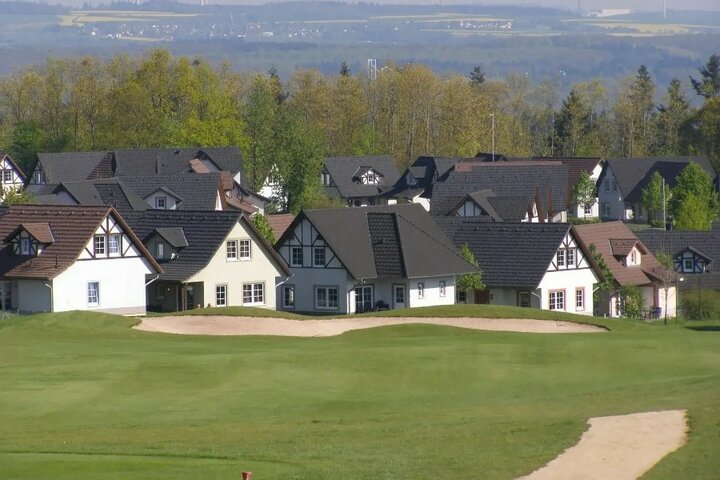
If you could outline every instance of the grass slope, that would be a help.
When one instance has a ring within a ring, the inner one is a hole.
[[[257,479],[311,479],[514,478],[540,466],[577,441],[589,417],[662,409],[688,408],[691,427],[689,444],[663,461],[646,476],[650,479],[716,478],[720,463],[716,453],[720,443],[720,323],[711,321],[703,332],[673,325],[667,327],[634,323],[606,334],[542,335],[475,331],[428,325],[386,327],[325,338],[231,337],[189,337],[138,332],[129,328],[136,320],[87,312],[12,318],[0,323],[0,478],[37,479],[147,478],[152,479],[237,478],[241,469],[253,470]]]

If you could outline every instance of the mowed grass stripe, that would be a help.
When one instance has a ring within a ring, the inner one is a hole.
[[[687,407],[691,426],[689,444],[660,463],[647,478],[715,478],[720,462],[715,454],[720,443],[720,352],[720,322],[707,324],[718,331],[691,331],[680,325],[665,326],[614,320],[586,319],[590,322],[608,322],[610,334],[545,335],[474,331],[430,325],[393,326],[323,338],[247,337],[188,337],[152,334],[129,329],[138,320],[84,313],[16,317],[0,324],[0,453],[0,461],[0,478],[237,478],[241,469],[253,469],[257,478],[311,479],[360,478],[513,478],[541,466],[579,439],[589,417]],[[452,309],[448,312],[468,316],[467,308]]]

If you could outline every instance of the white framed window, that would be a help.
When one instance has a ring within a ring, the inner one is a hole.
[[[164,196],[159,196],[155,198],[155,208],[158,209],[166,209],[167,207],[167,198]]]
[[[227,284],[221,284],[216,286],[216,307],[222,307],[227,306]]]
[[[417,287],[417,294],[419,299],[423,299],[424,297],[424,283],[422,282],[418,282]]]
[[[565,310],[565,290],[558,290],[554,291],[549,291],[549,310]]]
[[[339,304],[338,301],[338,287],[315,287],[315,309],[330,309],[334,310],[338,309]]]
[[[683,272],[694,272],[693,259],[690,258],[687,258],[683,259]]]
[[[583,311],[585,308],[585,292],[584,288],[576,288],[575,291],[575,295],[576,311]]]
[[[111,255],[119,255],[121,252],[121,238],[120,234],[111,234],[108,238],[108,253]]]
[[[238,261],[238,240],[231,240],[226,242],[226,261]]]
[[[257,305],[264,304],[264,283],[247,283],[243,285],[243,304],[246,305],[250,304],[253,305]]]
[[[592,213],[592,205],[584,205],[584,214],[587,215],[591,215]]]
[[[23,255],[29,255],[31,250],[31,242],[29,238],[21,238],[20,241],[20,254]]]
[[[439,293],[440,297],[445,297],[446,295],[446,282],[444,281],[440,281],[439,284]]]
[[[332,179],[328,171],[323,171],[321,175],[321,181],[323,186],[332,186]]]
[[[355,312],[362,312],[371,310],[373,308],[374,302],[373,304],[374,289],[372,285],[365,285],[361,286],[356,286],[354,290],[355,290]]]
[[[638,264],[638,256],[636,250],[632,250],[630,256],[630,261],[632,265],[634,265]]]
[[[36,184],[42,184],[46,183],[46,177],[43,171],[41,170],[36,170],[33,176],[35,185]]]
[[[325,247],[313,247],[313,266],[317,266],[324,267],[326,259],[325,252]]]
[[[303,251],[302,247],[292,246],[290,253],[290,266],[301,267],[303,264]]]
[[[11,170],[4,170],[3,172],[2,179],[4,183],[13,183],[13,171]]]
[[[100,295],[99,288],[99,282],[88,282],[87,287],[87,306],[99,306]]]
[[[565,267],[566,263],[566,250],[564,249],[559,249],[557,252],[556,258],[556,262],[558,267]]]
[[[94,235],[94,252],[95,256],[106,255],[106,237],[103,235]]]
[[[576,258],[576,250],[573,248],[568,248],[566,252],[566,263],[567,267],[573,267],[575,266]]]
[[[251,258],[251,242],[248,238],[244,240],[240,240],[240,259],[243,260],[250,260]]]
[[[284,285],[282,291],[282,304],[283,308],[295,308],[295,285]]]

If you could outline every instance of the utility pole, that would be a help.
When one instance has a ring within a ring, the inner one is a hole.
[[[663,15],[664,19],[667,19],[667,0],[663,0]]]
[[[662,181],[662,191],[663,213],[663,229],[667,231],[666,210],[666,195],[665,180],[663,176]]]
[[[495,162],[495,112],[491,113],[492,124],[492,161]]]

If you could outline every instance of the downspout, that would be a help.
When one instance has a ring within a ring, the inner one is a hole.
[[[54,312],[54,291],[51,279],[49,285],[48,283],[44,284],[46,287],[50,289],[50,312]]]
[[[157,274],[154,278],[145,284],[145,287],[149,286],[152,283],[159,279],[160,274]]]

